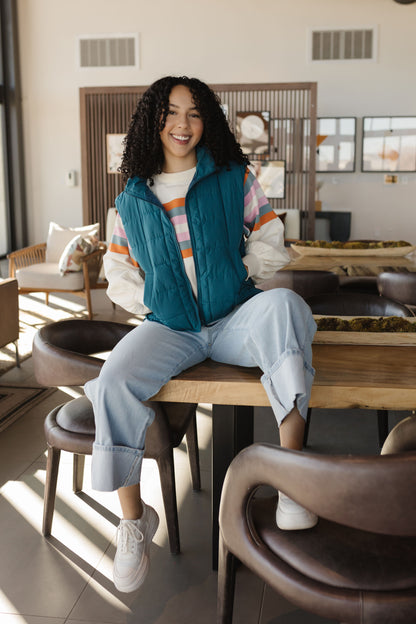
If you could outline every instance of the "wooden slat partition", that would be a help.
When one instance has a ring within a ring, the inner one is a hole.
[[[210,85],[227,107],[230,126],[235,132],[237,112],[270,111],[270,124],[271,130],[269,159],[286,160],[286,198],[269,200],[273,207],[280,210],[299,209],[301,214],[301,239],[314,238],[315,163],[316,129],[316,106],[317,90],[316,83],[266,83],[262,84],[234,84]],[[84,223],[101,222],[100,236],[104,240],[107,209],[114,205],[115,198],[121,192],[123,185],[120,173],[107,173],[106,134],[122,134],[126,133],[138,99],[147,87],[88,87],[80,89],[83,216]]]

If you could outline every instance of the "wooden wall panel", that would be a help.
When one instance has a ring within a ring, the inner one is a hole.
[[[317,83],[253,84],[210,85],[227,107],[230,127],[236,131],[236,112],[269,111],[271,120],[271,138],[269,159],[286,159],[286,194],[284,199],[270,199],[273,208],[281,210],[299,209],[301,213],[301,238],[314,238],[316,114]],[[147,86],[132,87],[93,87],[80,89],[80,103],[81,125],[83,220],[85,224],[97,221],[101,223],[101,238],[105,239],[105,226],[107,210],[114,205],[115,198],[121,192],[123,185],[120,174],[107,172],[106,134],[125,134],[127,130],[138,99]]]

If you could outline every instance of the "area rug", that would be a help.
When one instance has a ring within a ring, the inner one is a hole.
[[[50,295],[49,300],[49,305],[46,305],[44,293],[33,293],[29,295],[19,295],[19,332],[18,349],[21,362],[31,356],[33,338],[38,329],[48,323],[69,318],[85,318],[86,314],[83,304],[79,305],[67,300]],[[15,349],[14,344],[11,343],[0,350],[0,376],[4,373],[16,366]]]
[[[54,388],[31,387],[17,386],[4,386],[0,385],[0,432],[4,430],[39,402],[42,401],[57,390]]]

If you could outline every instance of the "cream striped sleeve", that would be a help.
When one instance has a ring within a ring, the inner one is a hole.
[[[242,259],[248,270],[248,274],[256,283],[261,282],[272,277],[276,271],[287,265],[291,261],[284,245],[284,227],[281,219],[277,217],[269,203],[259,183],[252,172],[247,169],[244,184],[244,224],[247,229],[246,254]]]
[[[119,214],[117,214],[111,241],[108,250],[104,256],[103,261],[105,275],[108,281],[107,295],[112,301],[131,313],[141,315],[151,312],[143,303],[144,289],[144,276],[143,272],[131,254],[124,228]]]

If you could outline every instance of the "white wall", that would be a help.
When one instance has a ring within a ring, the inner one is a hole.
[[[148,84],[166,73],[194,75],[210,83],[316,81],[318,85],[318,116],[357,116],[359,120],[366,115],[416,115],[416,82],[413,77],[416,54],[416,4],[402,5],[390,0],[264,0],[260,3],[244,0],[86,0],[18,0],[29,228],[31,244],[45,240],[49,221],[54,220],[63,225],[79,225],[82,219],[81,186],[72,188],[65,185],[65,173],[71,169],[80,170],[79,86]],[[399,176],[399,184],[384,186],[382,174],[360,173],[358,159],[358,172],[349,174],[318,174],[325,182],[320,194],[324,209],[349,210],[353,213],[351,235],[355,238],[383,237],[416,241],[415,195],[416,173]],[[378,62],[336,62],[313,64],[307,61],[308,33],[312,27],[350,28],[378,25]],[[102,34],[140,32],[141,66],[139,70],[113,69],[79,70],[76,65],[76,35]]]

